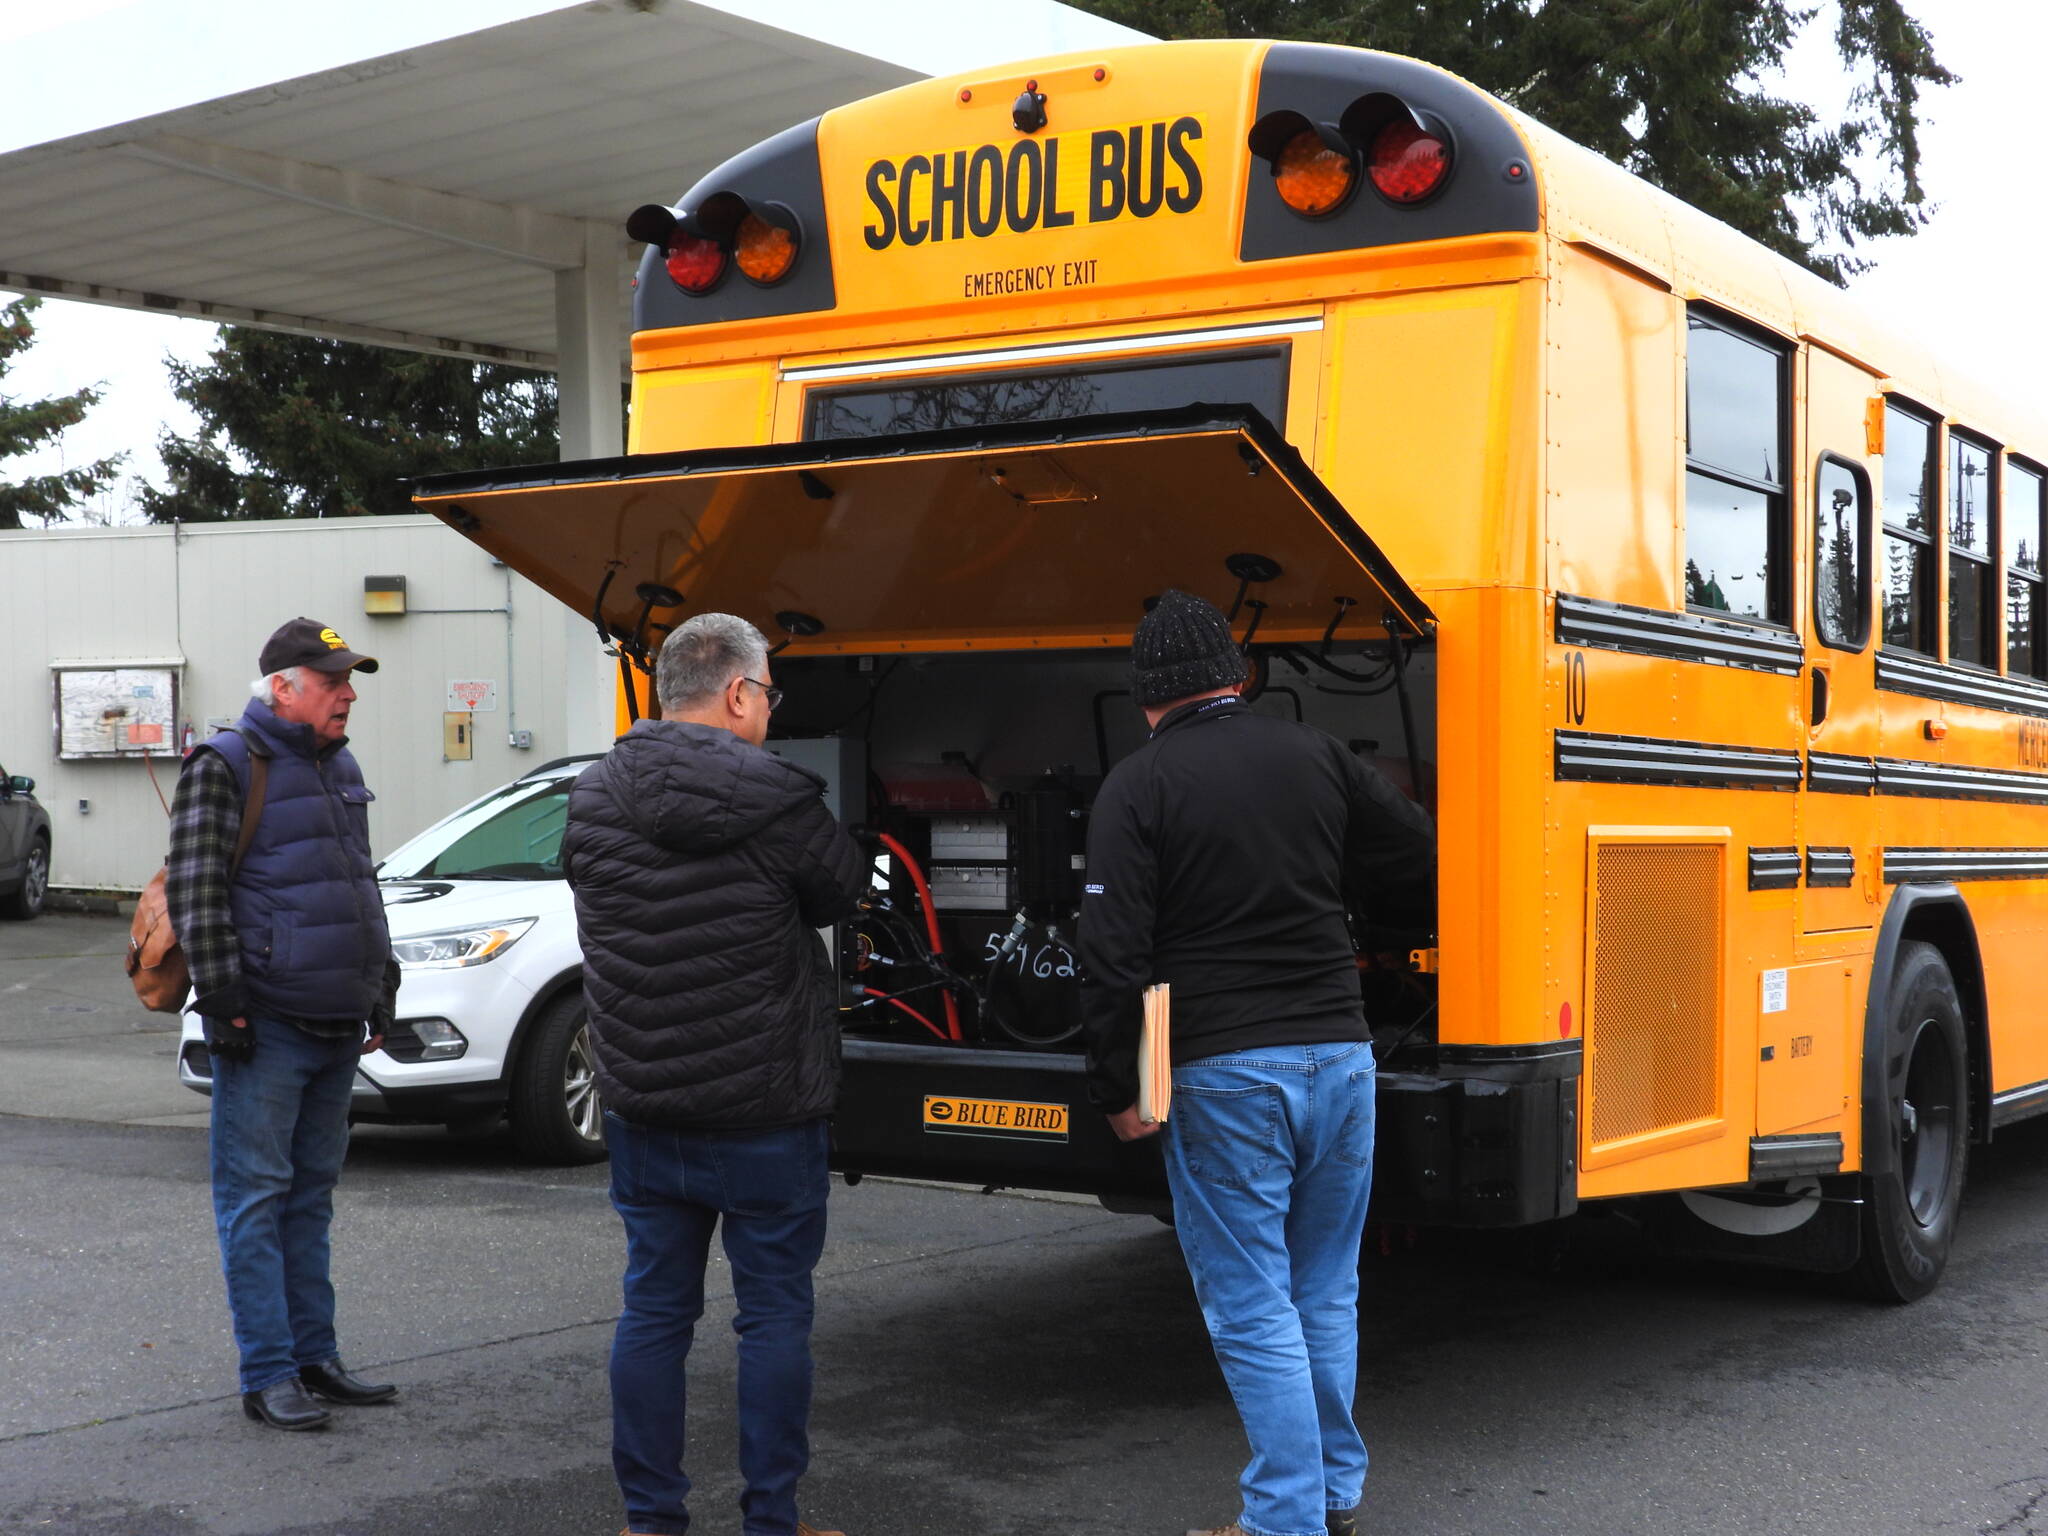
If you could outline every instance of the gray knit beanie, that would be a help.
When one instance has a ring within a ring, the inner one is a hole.
[[[1245,663],[1224,613],[1206,600],[1176,589],[1167,589],[1137,626],[1132,646],[1135,701],[1142,707],[1154,707],[1230,686],[1247,678]]]

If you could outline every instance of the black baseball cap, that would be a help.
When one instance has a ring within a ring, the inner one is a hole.
[[[377,659],[352,651],[333,629],[309,618],[299,617],[281,626],[266,641],[259,658],[259,668],[265,677],[292,667],[306,667],[325,673],[341,672],[353,668],[365,673],[375,673],[379,667]]]

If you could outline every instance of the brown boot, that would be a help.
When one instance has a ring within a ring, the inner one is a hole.
[[[800,1520],[797,1523],[795,1536],[846,1536],[843,1532],[814,1528]]]
[[[1234,1521],[1225,1525],[1205,1530],[1188,1530],[1185,1536],[1247,1536],[1238,1522]]]

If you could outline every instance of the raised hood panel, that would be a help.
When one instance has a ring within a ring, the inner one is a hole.
[[[1232,607],[1249,554],[1279,569],[1244,594],[1262,603],[1261,638],[1319,639],[1347,597],[1339,638],[1383,633],[1389,610],[1414,634],[1433,626],[1433,615],[1293,449],[1257,413],[1198,406],[1174,411],[728,450],[640,456],[429,477],[416,483],[414,501],[558,597],[620,638],[644,637],[651,651],[664,628],[702,611],[733,611],[781,639],[784,614],[808,615],[824,628],[792,642],[789,654],[1123,645],[1149,596],[1174,585]]]

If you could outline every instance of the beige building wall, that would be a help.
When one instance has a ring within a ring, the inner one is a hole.
[[[52,886],[85,890],[138,891],[164,859],[167,823],[142,759],[61,760],[56,745],[54,665],[177,660],[178,718],[204,740],[209,719],[236,718],[247,701],[262,641],[282,621],[303,614],[333,626],[353,648],[380,659],[381,671],[359,680],[350,744],[376,797],[370,817],[373,850],[380,856],[455,806],[550,759],[608,745],[609,682],[592,630],[553,599],[429,517],[406,517],[0,533],[0,767],[33,777],[53,825]],[[497,708],[474,713],[473,758],[449,761],[443,751],[449,682],[457,678],[495,682]],[[364,578],[405,575],[408,612],[399,618],[364,614]],[[179,763],[175,738],[153,765],[166,798],[173,793]],[[532,732],[530,749],[509,745],[512,731]]]

